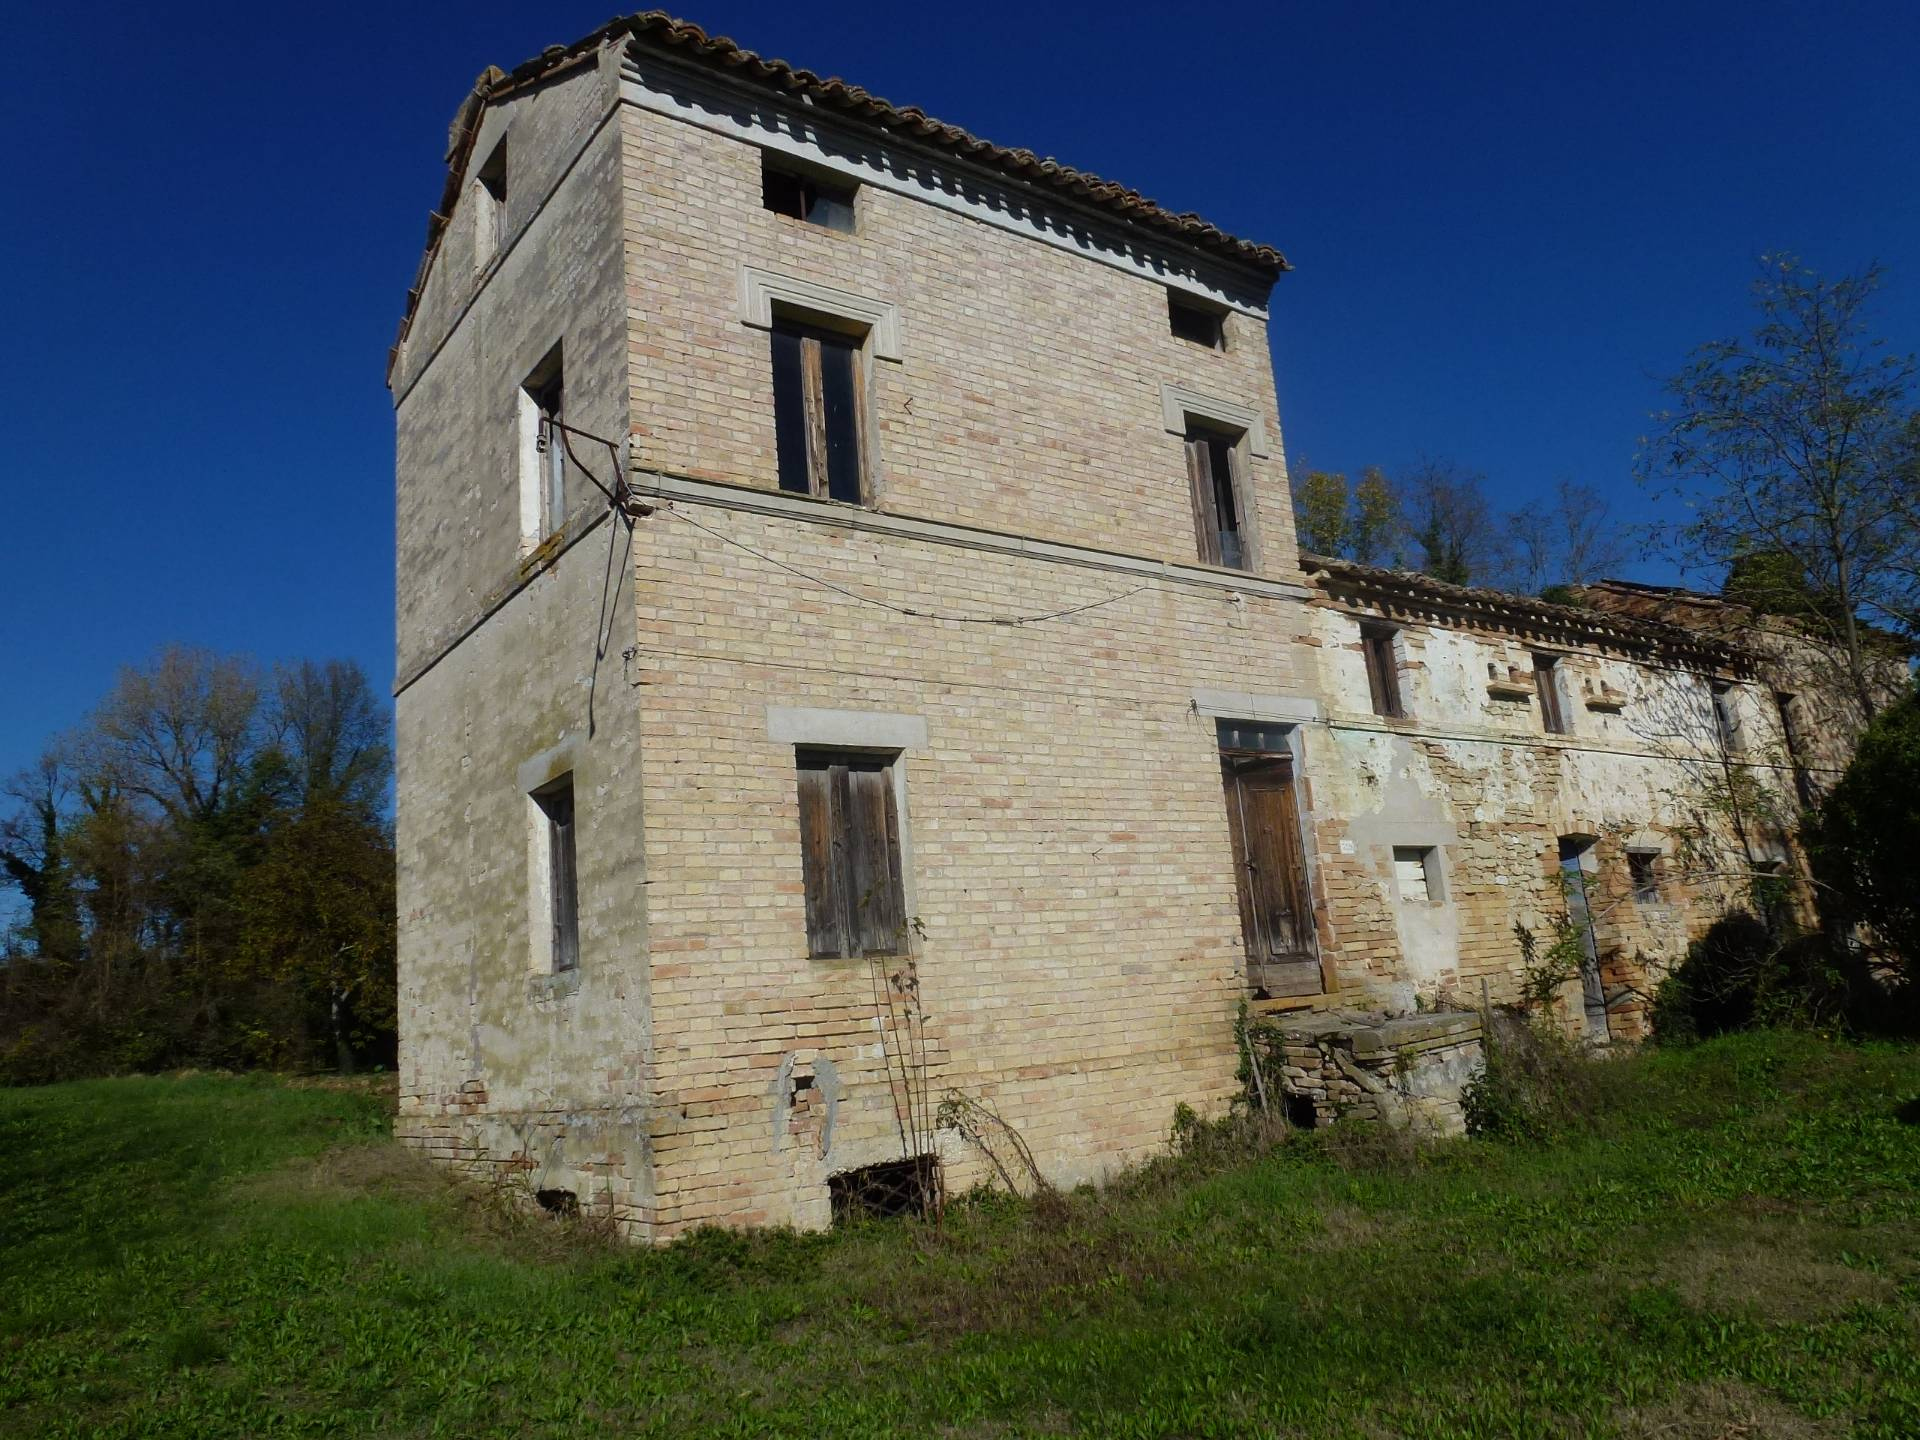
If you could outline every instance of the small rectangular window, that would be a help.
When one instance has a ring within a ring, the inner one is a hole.
[[[1711,682],[1711,697],[1718,741],[1728,753],[1739,753],[1744,747],[1735,703],[1734,688],[1729,682]]]
[[[523,525],[530,539],[544,539],[560,529],[566,518],[568,479],[567,444],[563,428],[565,391],[561,347],[557,344],[523,384],[522,421],[532,432],[523,439]]]
[[[1533,659],[1536,690],[1540,705],[1543,727],[1549,733],[1562,734],[1569,733],[1560,685],[1560,657],[1546,654],[1534,654]]]
[[[574,792],[571,773],[535,792],[533,799],[545,818],[551,929],[551,961],[555,973],[576,969],[579,962],[579,947]]]
[[[504,136],[476,173],[474,199],[476,207],[475,226],[475,268],[482,269],[498,254],[504,242],[507,190],[507,144]]]
[[[803,872],[809,951],[814,959],[902,953],[906,943],[906,919],[893,759],[803,750],[796,754]]]
[[[1363,626],[1361,633],[1362,647],[1368,679],[1373,713],[1386,717],[1402,717],[1403,713],[1395,651],[1395,629],[1382,626]]]
[[[1216,350],[1225,350],[1224,317],[1222,312],[1184,299],[1170,292],[1168,296],[1170,329],[1174,336]]]
[[[777,166],[768,157],[763,159],[763,204],[766,209],[839,232],[850,233],[854,230],[856,185],[826,179]]]
[[[1238,439],[1220,432],[1196,427],[1187,431],[1186,446],[1190,486],[1199,554],[1202,563],[1240,569],[1250,569],[1243,529],[1243,463]]]
[[[1632,892],[1635,899],[1643,903],[1658,902],[1660,895],[1658,852],[1646,850],[1627,850],[1626,855]]]
[[[1426,904],[1433,903],[1441,898],[1436,867],[1436,855],[1433,847],[1393,847],[1393,856],[1396,884],[1402,902]]]
[[[866,502],[862,359],[860,342],[851,336],[790,322],[777,322],[771,332],[777,463],[781,489],[857,504]]]

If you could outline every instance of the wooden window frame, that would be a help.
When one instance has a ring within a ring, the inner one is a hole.
[[[1256,568],[1248,501],[1250,490],[1246,463],[1247,435],[1196,422],[1190,419],[1185,436],[1185,451],[1198,554],[1201,564],[1250,572]],[[1233,527],[1222,525],[1219,504],[1222,496],[1234,507]],[[1227,472],[1224,477],[1218,474],[1218,465],[1223,456]],[[1231,550],[1226,540],[1230,534],[1233,542]]]
[[[1399,669],[1396,651],[1396,638],[1400,632],[1396,627],[1382,624],[1363,623],[1360,630],[1362,651],[1368,679],[1372,710],[1375,715],[1387,718],[1406,718],[1406,712],[1399,679]]]
[[[1536,693],[1540,706],[1543,729],[1546,733],[1564,735],[1573,733],[1568,718],[1565,694],[1561,683],[1563,656],[1535,651],[1532,656]]]
[[[769,152],[762,152],[762,205],[768,211],[795,219],[833,233],[857,234],[857,212],[858,182],[820,175],[802,167],[779,164]]]
[[[867,337],[778,314],[770,327],[773,382],[776,470],[782,491],[866,507],[872,503],[867,395]]]
[[[578,969],[580,956],[576,793],[571,770],[537,789],[531,796],[546,826],[548,920],[551,927],[549,955],[551,973],[561,974]]]
[[[899,753],[839,750],[801,745],[795,753],[808,955],[814,959],[846,959],[900,955],[909,948],[901,823]]]

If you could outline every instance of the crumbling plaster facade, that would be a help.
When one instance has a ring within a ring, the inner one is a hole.
[[[1015,1124],[1052,1180],[1095,1179],[1158,1148],[1176,1102],[1215,1113],[1237,1095],[1235,1024],[1248,973],[1216,721],[1276,726],[1301,779],[1300,841],[1326,993],[1284,1003],[1396,1008],[1514,993],[1513,923],[1540,924],[1552,903],[1554,837],[1575,832],[1667,844],[1676,774],[1622,720],[1652,683],[1634,645],[1576,647],[1579,682],[1628,697],[1618,713],[1580,707],[1573,736],[1543,740],[1527,705],[1488,698],[1485,664],[1525,663],[1526,637],[1432,613],[1400,632],[1411,719],[1373,717],[1353,635],[1366,603],[1300,568],[1265,326],[1278,257],[1116,212],[798,94],[652,20],[484,82],[456,121],[449,189],[389,372],[397,414],[401,1136],[451,1162],[606,1207],[634,1238],[663,1240],[701,1223],[824,1225],[830,1176],[902,1158],[901,1051],[916,1054],[922,1105],[957,1091]],[[802,747],[891,756],[910,952],[881,961],[809,959],[795,762]],[[767,324],[783,312],[861,334],[867,504],[840,504],[780,490]],[[551,534],[527,533],[523,382],[558,344],[582,470]],[[1247,569],[1198,564],[1182,427],[1191,419],[1234,431]],[[579,967],[548,964],[534,792],[566,773],[577,811]],[[761,203],[768,155],[855,188],[853,230],[831,231]],[[1636,966],[1672,957],[1695,919],[1681,889],[1620,917],[1618,951]],[[1437,848],[1439,901],[1416,909],[1395,896],[1392,847]],[[1169,290],[1225,317],[1220,349],[1169,333]],[[991,1174],[954,1131],[931,1138],[954,1188]],[[488,231],[476,186],[504,140],[507,200]],[[902,1022],[892,976],[914,982],[914,1022]]]

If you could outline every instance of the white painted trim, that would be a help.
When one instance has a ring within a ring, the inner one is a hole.
[[[898,362],[902,360],[898,307],[890,302],[876,300],[803,278],[785,276],[742,263],[739,289],[740,319],[745,325],[762,329],[772,328],[776,304],[805,316],[850,322],[867,328],[875,357]]]
[[[1250,266],[1243,271],[1184,247],[1180,242],[1072,204],[1067,198],[896,136],[881,136],[828,115],[743,92],[661,56],[628,50],[623,68],[622,102],[802,161],[857,183],[887,190],[1209,300],[1265,322],[1271,283]]]
[[[766,710],[769,738],[776,743],[854,749],[903,750],[928,745],[928,733],[925,718],[915,715],[767,705]]]
[[[564,735],[556,745],[529,758],[515,768],[515,782],[522,794],[527,823],[527,896],[528,974],[537,978],[553,976],[551,851],[549,819],[533,793],[564,775],[573,774],[575,800],[576,846],[578,839],[581,753],[584,747],[583,737],[576,733]]]
[[[1198,688],[1193,692],[1192,701],[1195,711],[1202,716],[1260,722],[1297,724],[1318,723],[1324,719],[1324,712],[1319,701],[1310,697],[1296,696],[1261,695],[1243,692]]]
[[[952,524],[901,516],[769,489],[693,479],[640,468],[631,473],[631,487],[636,494],[926,542],[1073,565],[1263,598],[1308,599],[1314,592],[1305,584],[1264,578],[1253,573],[1159,560]]]
[[[1191,416],[1245,432],[1248,439],[1248,448],[1255,458],[1268,458],[1270,452],[1264,419],[1258,409],[1240,403],[1216,399],[1171,383],[1164,383],[1161,388],[1164,428],[1170,433],[1185,436]]]
[[[539,408],[523,383],[517,388],[518,458],[518,502],[521,555],[529,552],[542,541],[542,464],[538,446],[540,422]]]

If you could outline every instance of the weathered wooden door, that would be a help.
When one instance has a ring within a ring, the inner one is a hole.
[[[1322,989],[1298,820],[1292,759],[1288,756],[1227,754],[1221,757],[1251,985],[1273,996],[1316,994]]]

